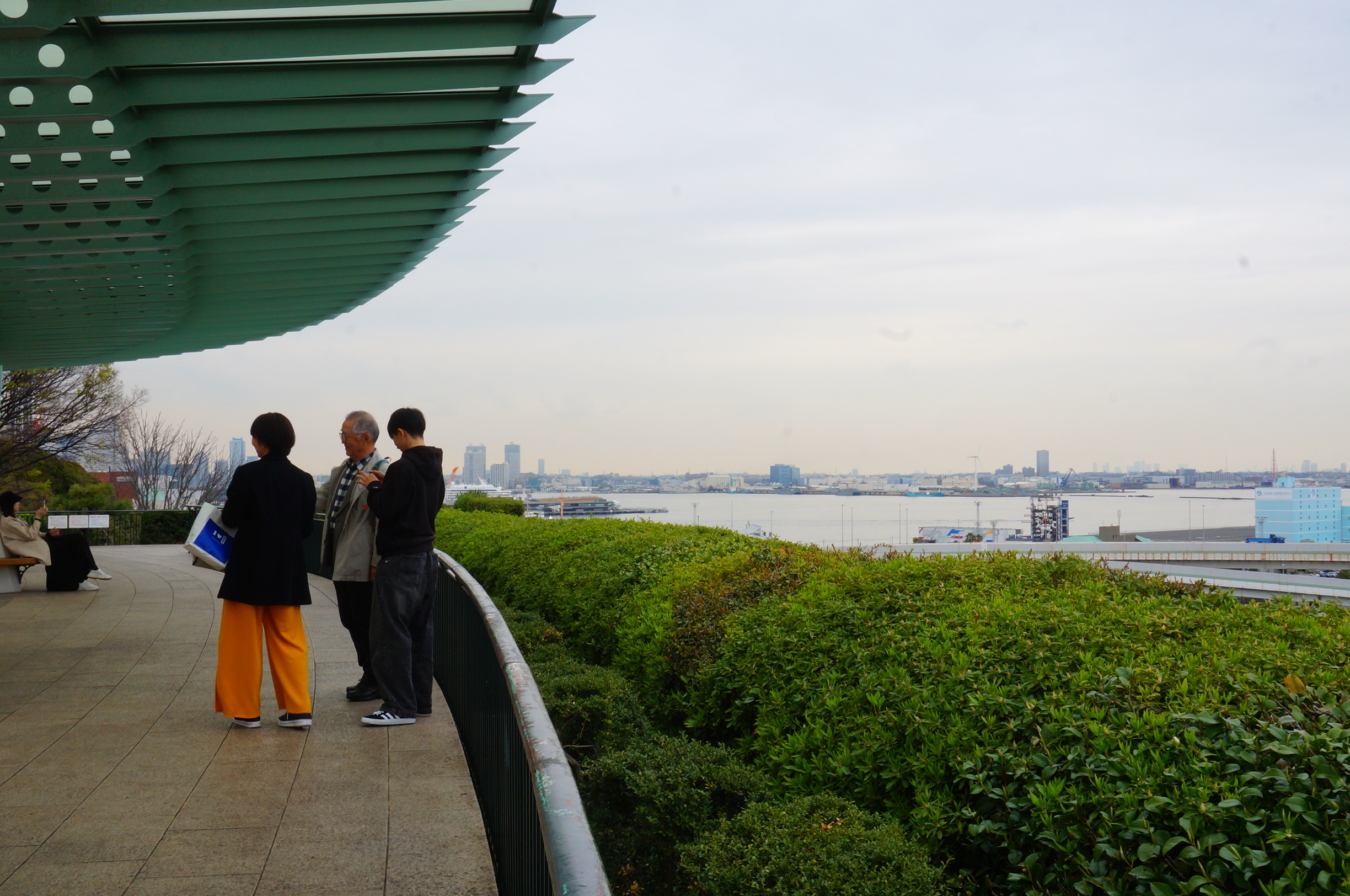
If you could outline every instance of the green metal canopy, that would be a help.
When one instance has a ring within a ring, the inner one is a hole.
[[[501,147],[530,125],[512,122],[547,98],[519,92],[566,64],[535,55],[589,19],[554,15],[554,0],[364,0],[0,0],[0,368],[14,369],[145,358],[237,344],[302,328],[344,313],[382,293],[425,258],[470,209],[511,149]]]

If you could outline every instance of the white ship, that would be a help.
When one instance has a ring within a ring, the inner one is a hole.
[[[491,497],[510,497],[511,493],[496,486],[481,480],[475,485],[457,482],[456,478],[460,467],[455,467],[447,478],[444,505],[453,505],[458,496],[471,492],[478,493]]]

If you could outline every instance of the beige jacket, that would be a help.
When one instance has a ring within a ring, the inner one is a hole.
[[[36,521],[29,523],[17,517],[2,516],[0,520],[0,541],[14,557],[31,557],[38,560],[43,566],[51,565],[51,555],[49,546],[42,536],[40,522]]]
[[[333,581],[349,581],[370,582],[370,568],[379,562],[374,547],[376,520],[367,507],[366,488],[353,481],[332,528],[327,523],[345,465],[345,461],[332,470],[328,480],[316,491],[316,514],[322,515],[325,520],[322,532],[321,557],[327,557],[330,550],[329,541],[332,540]],[[376,450],[361,466],[360,471],[384,470],[389,463]]]

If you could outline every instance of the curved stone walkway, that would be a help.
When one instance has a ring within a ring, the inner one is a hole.
[[[347,635],[339,623],[330,583],[313,577],[314,605],[305,609],[313,667],[316,724],[308,731],[276,728],[269,676],[264,676],[263,729],[233,729],[212,710],[220,574],[191,566],[181,546],[95,548],[100,564],[115,577],[98,592],[46,593],[41,567],[25,576],[24,591],[0,597],[0,896],[169,896],[245,896],[494,894],[493,871],[474,792],[449,712],[438,691],[433,717],[393,729],[362,727],[358,716],[375,705],[346,703],[343,691],[359,674]]]

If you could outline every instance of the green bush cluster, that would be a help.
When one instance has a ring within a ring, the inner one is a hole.
[[[883,558],[747,539],[722,530],[614,521],[491,520],[451,513],[441,519],[441,546],[467,565],[494,596],[528,612],[516,629],[560,727],[581,745],[582,787],[617,892],[939,892],[939,866],[956,889],[969,893],[1334,894],[1350,891],[1349,676],[1344,670],[1350,612],[1281,602],[1244,605],[1229,596],[1060,557]]]
[[[139,544],[147,545],[154,544],[180,544],[185,542],[196,514],[192,511],[184,510],[163,510],[159,511],[147,511],[136,515],[140,524]]]
[[[456,510],[470,512],[483,512],[496,513],[523,517],[525,508],[523,501],[513,498],[497,496],[489,496],[482,492],[470,491],[458,495],[452,506]]]

